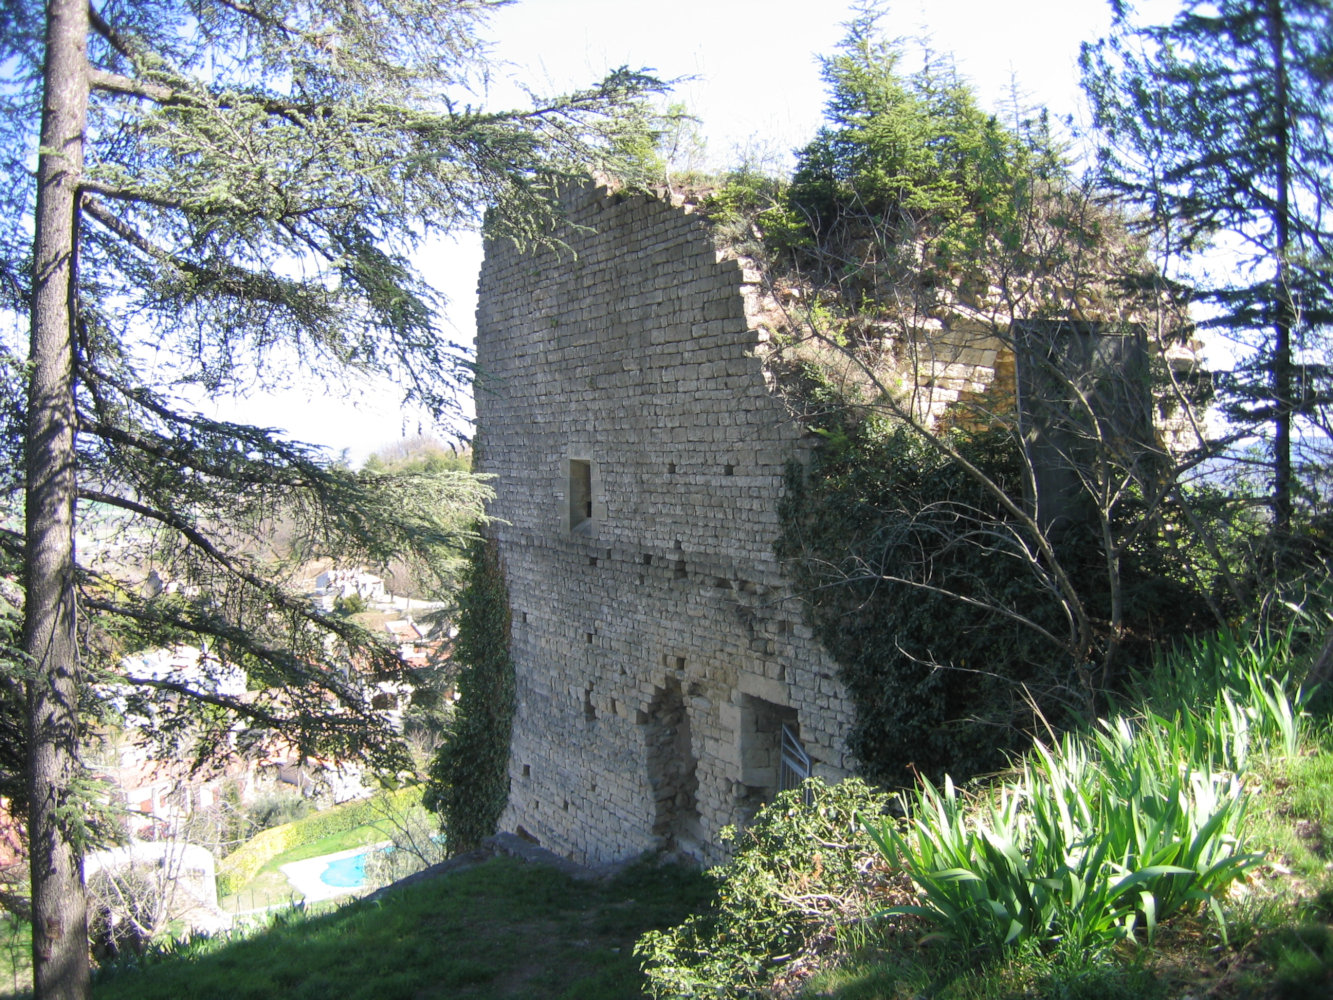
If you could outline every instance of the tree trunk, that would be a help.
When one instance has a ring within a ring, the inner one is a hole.
[[[78,190],[84,163],[83,145],[88,103],[87,41],[88,9],[86,0],[48,0],[42,126],[34,241],[34,262],[26,452],[26,602],[24,645],[32,672],[29,687],[29,833],[32,883],[34,989],[39,1000],[85,1000],[89,995],[86,905],[78,829],[83,816],[69,795],[78,767],[77,666],[74,611],[75,410],[74,387]]]
[[[1275,340],[1271,374],[1275,414],[1273,504],[1274,534],[1281,544],[1289,538],[1293,511],[1292,432],[1296,405],[1294,400],[1292,331],[1295,324],[1296,311],[1289,282],[1287,261],[1290,250],[1290,139],[1292,131],[1289,86],[1286,63],[1285,17],[1281,0],[1268,0],[1266,11],[1275,85],[1274,99],[1273,146],[1276,169],[1275,205],[1272,211],[1276,258],[1274,282],[1277,309],[1274,325]]]

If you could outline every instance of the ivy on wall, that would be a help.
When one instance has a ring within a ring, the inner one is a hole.
[[[977,773],[1003,764],[1003,753],[1020,741],[1019,720],[1031,720],[1023,690],[1051,693],[1069,684],[1076,665],[1060,662],[1051,645],[1034,630],[986,607],[1014,608],[1044,627],[1059,630],[1058,610],[1004,528],[999,504],[957,465],[901,427],[873,420],[828,428],[808,470],[794,464],[789,469],[776,551],[805,601],[807,618],[839,667],[857,712],[848,743],[868,778],[892,785],[911,784],[915,773]],[[962,442],[968,458],[1021,496],[1020,465],[1008,440],[996,434]],[[991,533],[987,544],[975,544],[982,531]]]
[[[482,537],[472,543],[459,602],[459,630],[453,655],[460,668],[458,683],[459,698],[453,722],[430,768],[423,803],[441,816],[450,856],[476,848],[484,838],[494,833],[509,796],[508,768],[512,725],[515,711],[515,674],[510,652],[511,612],[496,541]]]
[[[806,617],[835,661],[857,709],[848,743],[869,779],[892,785],[910,785],[919,772],[937,779],[946,770],[959,777],[1004,766],[1007,755],[1048,724],[1061,727],[1106,692],[1091,689],[1087,664],[1074,662],[1059,639],[1066,620],[1040,556],[1024,543],[1025,534],[975,476],[908,427],[878,415],[858,417],[826,393],[821,443],[808,468],[791,464],[779,513],[781,529],[776,552],[805,602]],[[1204,620],[1197,586],[1180,573],[1179,554],[1145,544],[1120,552],[1127,638],[1122,641],[1122,674],[1150,667],[1153,645],[1192,632]],[[1012,498],[1025,496],[1024,464],[1012,434],[952,431],[948,440],[964,460]],[[1109,598],[1096,562],[1101,555],[1091,532],[1069,531],[1054,540],[1060,560],[1068,567],[1099,627],[1105,627]],[[1120,518],[1142,517],[1141,510],[1127,500]]]

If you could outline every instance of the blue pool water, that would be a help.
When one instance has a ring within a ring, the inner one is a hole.
[[[328,863],[320,875],[320,881],[329,886],[339,888],[360,888],[366,884],[366,860],[376,849],[370,849],[354,855],[333,861]]]

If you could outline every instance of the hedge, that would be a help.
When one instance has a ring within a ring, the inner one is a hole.
[[[421,792],[420,786],[411,786],[325,810],[299,820],[262,831],[219,862],[217,878],[217,892],[220,897],[236,892],[256,875],[265,863],[283,852],[383,818],[387,809],[404,811],[420,802]]]

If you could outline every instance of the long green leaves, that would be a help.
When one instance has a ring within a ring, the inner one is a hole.
[[[922,895],[920,905],[889,911],[919,915],[935,925],[939,934],[972,949],[997,950],[1024,939],[1064,943],[1079,949],[1103,947],[1121,939],[1135,939],[1141,928],[1150,940],[1159,922],[1184,907],[1200,903],[1215,904],[1216,896],[1257,859],[1239,852],[1237,832],[1245,808],[1242,788],[1236,777],[1197,773],[1122,786],[1071,742],[1057,753],[1043,749],[1017,780],[1001,787],[995,802],[980,811],[966,810],[949,780],[940,790],[926,781],[917,792],[907,835],[886,823],[871,831],[887,857],[907,870]]]
[[[1295,685],[1286,666],[1291,654],[1290,633],[1243,640],[1228,632],[1190,641],[1159,657],[1152,671],[1137,679],[1129,694],[1133,704],[1157,706],[1169,721],[1172,752],[1220,770],[1244,772],[1253,756],[1294,755],[1299,745],[1302,713],[1312,693]]]
[[[1243,773],[1252,756],[1295,753],[1301,737],[1301,698],[1266,644],[1245,646],[1228,637],[1184,651],[1161,671],[1184,674],[1194,654],[1200,669],[1173,707],[1104,719],[1093,733],[1065,737],[1053,747],[1037,743],[1016,774],[983,800],[969,805],[947,777],[941,788],[924,781],[911,796],[905,829],[888,820],[869,825],[883,855],[910,874],[919,892],[918,903],[887,912],[924,918],[940,935],[971,949],[996,951],[1025,940],[1080,949],[1101,949],[1123,940],[1152,939],[1160,922],[1181,911],[1208,907],[1225,934],[1220,898],[1260,858],[1243,850],[1240,833],[1246,806]]]

